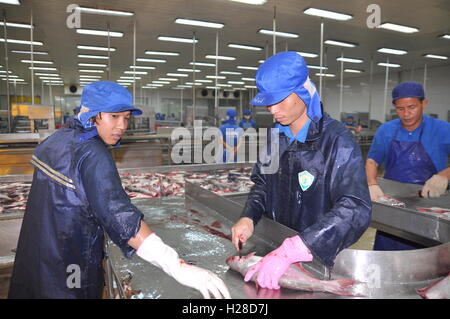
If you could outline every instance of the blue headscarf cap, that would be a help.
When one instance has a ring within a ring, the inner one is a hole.
[[[402,98],[414,98],[423,99],[425,98],[425,94],[423,86],[419,83],[415,82],[402,82],[393,89],[392,94],[392,103],[395,103],[396,100]]]
[[[315,122],[320,121],[322,114],[320,99],[315,86],[308,76],[308,67],[303,58],[299,53],[292,51],[287,51],[276,54],[267,59],[258,69],[256,76],[256,83],[258,90],[258,94],[251,100],[250,104],[261,106],[268,106],[279,103],[291,94],[296,93],[303,101],[307,108],[307,114],[310,119]]]
[[[251,115],[252,111],[251,113],[251,110],[244,110],[243,113],[245,115]]]

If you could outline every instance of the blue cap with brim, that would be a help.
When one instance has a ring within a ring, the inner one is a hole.
[[[281,102],[291,94],[296,93],[305,104],[307,108],[307,114],[310,119],[316,122],[322,117],[320,99],[315,86],[309,78],[308,73],[308,68],[302,56],[298,52],[289,51],[279,53],[272,56],[263,63],[258,69],[256,76],[256,83],[258,90],[258,94],[251,100],[250,105],[269,106]]]
[[[251,113],[251,110],[244,110],[243,113],[245,115],[251,115],[252,111]]]
[[[392,103],[395,103],[396,100],[402,98],[413,98],[424,99],[425,97],[425,93],[423,87],[420,83],[414,82],[402,82],[393,89],[392,94]]]
[[[237,112],[235,110],[229,109],[231,110],[227,110],[226,115],[230,117],[234,117],[233,118],[237,116]]]
[[[81,96],[80,111],[77,115],[78,120],[80,121],[84,128],[88,129],[95,125],[89,120],[101,112],[108,112],[113,113],[127,111],[131,111],[131,115],[141,115],[142,111],[132,105],[132,96],[126,88],[114,82],[108,81],[99,81],[86,85],[84,88]]]

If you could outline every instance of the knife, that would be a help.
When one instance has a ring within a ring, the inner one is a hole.
[[[241,240],[239,238],[238,246],[239,250],[238,248],[238,255],[240,259],[242,256],[242,247],[243,245]]]

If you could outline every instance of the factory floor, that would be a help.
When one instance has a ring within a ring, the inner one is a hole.
[[[128,168],[145,167],[165,165],[169,164],[167,153],[162,146],[159,150],[157,145],[150,143],[137,143],[135,144],[123,145],[121,148],[112,150],[114,160],[118,168]],[[17,148],[0,148],[0,175],[33,174],[33,167],[29,164],[34,147],[19,147]],[[5,239],[15,237],[9,235],[12,231],[18,236],[21,225],[16,222],[6,220],[0,222],[0,257],[11,254],[14,244]],[[376,229],[370,227],[355,244],[349,248],[356,249],[371,250],[373,246]],[[0,268],[0,299],[6,298],[12,271],[12,267]]]

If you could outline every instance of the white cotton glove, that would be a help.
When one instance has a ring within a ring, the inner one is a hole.
[[[370,185],[369,188],[370,196],[372,201],[376,201],[379,198],[385,196],[385,195],[378,184],[373,184],[375,185]]]
[[[435,174],[431,178],[427,180],[421,192],[421,195],[425,198],[432,197],[439,197],[444,194],[448,186],[448,179],[445,177],[440,175]]]
[[[229,292],[223,281],[212,272],[192,265],[186,264],[183,260],[179,258],[177,253],[174,249],[167,245],[154,233],[153,233],[145,239],[136,252],[138,256],[158,267],[171,276],[181,284],[199,290],[205,299],[210,299],[210,292],[214,295],[215,298],[220,299],[224,298],[231,299]]]

